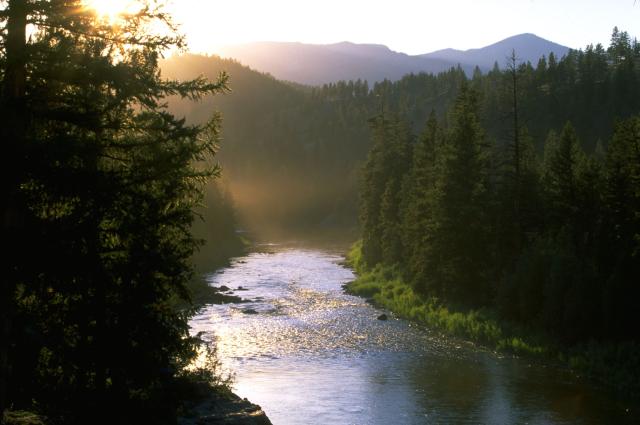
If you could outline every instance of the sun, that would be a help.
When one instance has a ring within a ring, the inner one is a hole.
[[[96,13],[97,16],[108,21],[113,22],[122,17],[122,15],[131,13],[140,8],[140,6],[138,2],[134,0],[84,0],[85,5]]]

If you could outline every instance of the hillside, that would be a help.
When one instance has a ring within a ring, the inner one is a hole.
[[[345,123],[336,118],[334,108],[322,108],[323,100],[315,99],[311,89],[277,80],[270,76],[253,70],[234,61],[213,56],[186,55],[168,59],[162,62],[163,77],[185,79],[203,75],[212,79],[224,70],[230,75],[228,95],[207,97],[198,103],[174,98],[169,103],[170,111],[194,123],[201,123],[211,118],[214,111],[220,112],[223,120],[221,149],[217,157],[223,168],[223,179],[230,189],[243,225],[251,229],[260,228],[263,233],[270,227],[277,227],[286,223],[289,229],[314,227],[322,223],[341,226],[346,218],[348,228],[354,226],[356,199],[350,196],[355,191],[357,169],[352,167],[356,160],[364,156],[368,147],[366,121],[369,116],[364,108],[355,119],[348,118],[348,123],[357,122],[355,128],[347,129]],[[368,95],[369,90],[363,88],[362,95]],[[337,155],[341,161],[334,161]]]

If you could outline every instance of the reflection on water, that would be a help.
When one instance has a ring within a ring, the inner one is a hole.
[[[635,408],[620,404],[563,371],[531,365],[522,360],[507,358],[444,340],[426,330],[402,320],[377,321],[380,312],[361,299],[344,294],[340,285],[354,278],[352,272],[339,264],[343,258],[320,250],[284,249],[268,253],[255,253],[236,260],[230,267],[210,276],[211,285],[225,285],[249,303],[206,306],[191,322],[193,332],[204,332],[205,337],[216,340],[223,364],[236,374],[235,390],[241,396],[261,405],[274,424],[326,424],[523,423],[537,424],[576,423],[640,423]]]

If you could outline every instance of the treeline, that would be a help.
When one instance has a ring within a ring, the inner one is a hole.
[[[437,75],[427,74],[408,75],[397,82],[385,81],[371,85],[364,81],[339,82],[319,87],[302,87],[278,81],[267,75],[258,73],[229,60],[191,55],[173,58],[163,63],[163,71],[172,77],[184,78],[202,75],[214,77],[221,68],[231,72],[232,94],[206,99],[200,105],[186,102],[171,104],[174,113],[200,122],[213,105],[222,112],[225,122],[220,159],[242,215],[254,218],[253,222],[288,227],[357,227],[358,173],[371,147],[371,131],[367,123],[373,116],[394,114],[403,119],[414,133],[423,132],[428,114],[434,110],[439,120],[445,120],[462,84],[466,83],[479,94],[478,117],[488,139],[501,146],[513,140],[513,76],[509,69],[513,66],[517,79],[517,100],[520,126],[527,127],[523,137],[531,137],[537,153],[541,153],[549,128],[561,129],[568,120],[572,122],[585,150],[594,153],[599,142],[604,147],[612,135],[616,118],[626,118],[640,110],[640,79],[638,75],[638,46],[627,33],[615,29],[609,48],[598,45],[576,50],[561,59],[550,55],[533,64],[519,62],[516,55],[514,63],[507,58],[490,72],[483,74],[478,70],[469,77],[458,67]]]
[[[606,50],[598,47],[571,53],[557,64],[541,62],[535,72],[527,65],[515,66],[461,83],[452,106],[444,117],[432,112],[419,135],[415,135],[412,125],[398,115],[382,114],[372,120],[373,145],[364,168],[360,211],[364,259],[369,268],[379,264],[395,266],[416,291],[462,309],[490,308],[503,318],[547,333],[560,343],[570,346],[592,340],[615,341],[638,340],[635,301],[640,295],[640,150],[640,117],[637,97],[629,96],[640,88],[640,45],[615,29],[611,46]],[[491,128],[490,110],[507,111],[502,129],[510,136],[500,139]],[[527,84],[539,72],[536,95],[527,92]],[[491,81],[502,81],[502,87],[488,91]],[[521,119],[527,115],[540,121],[531,123]],[[544,137],[535,136],[548,126]]]
[[[198,339],[189,335],[188,312],[172,309],[174,297],[188,299],[187,285],[192,274],[191,257],[198,243],[192,235],[195,209],[202,203],[205,182],[220,173],[213,160],[219,137],[219,120],[215,118],[201,125],[190,125],[168,113],[163,104],[170,95],[193,99],[225,90],[225,76],[211,82],[201,78],[182,82],[160,78],[158,63],[162,51],[183,46],[183,39],[172,30],[170,17],[152,2],[140,2],[141,9],[117,23],[102,19],[79,1],[12,0],[4,2],[0,15],[0,115],[3,152],[0,157],[2,269],[0,305],[0,417],[22,410],[35,412],[47,423],[82,424],[175,423],[183,401],[193,395],[193,381],[206,385],[216,377],[202,369],[190,368],[201,348]],[[149,29],[167,27],[158,34]]]

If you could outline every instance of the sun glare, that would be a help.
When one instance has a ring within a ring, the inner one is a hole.
[[[105,19],[111,22],[115,21],[124,14],[131,13],[138,9],[136,1],[132,0],[85,0],[85,3],[88,8],[94,10],[98,17]]]

